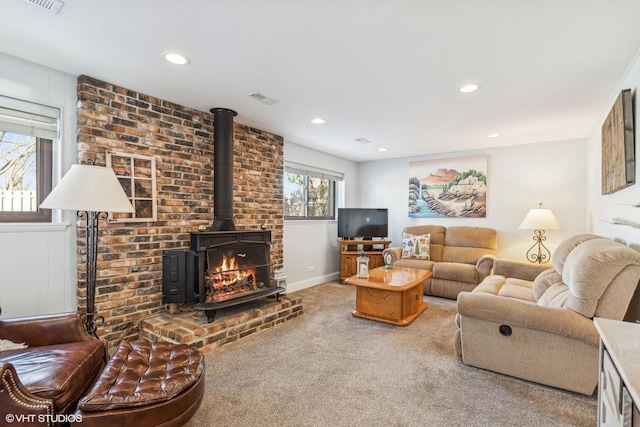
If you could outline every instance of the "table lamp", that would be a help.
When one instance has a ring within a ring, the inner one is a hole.
[[[551,209],[542,209],[542,203],[540,203],[538,208],[530,210],[520,225],[518,229],[534,229],[534,234],[533,239],[535,242],[526,254],[527,259],[533,263],[541,263],[549,261],[551,256],[550,252],[542,242],[546,240],[545,230],[561,229],[559,224]]]

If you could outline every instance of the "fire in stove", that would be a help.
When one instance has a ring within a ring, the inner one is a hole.
[[[256,272],[253,268],[242,268],[239,264],[235,256],[231,256],[223,255],[220,264],[207,270],[205,276],[207,291],[206,303],[220,302],[261,291],[266,285],[262,282],[257,281]]]

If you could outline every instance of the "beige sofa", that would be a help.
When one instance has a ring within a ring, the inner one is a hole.
[[[471,291],[491,272],[497,249],[497,235],[495,229],[478,227],[458,226],[421,225],[406,227],[403,231],[403,235],[422,236],[428,235],[430,239],[428,259],[418,258],[426,256],[424,252],[416,256],[402,256],[403,247],[393,247],[385,250],[382,256],[395,266],[431,270],[432,277],[424,282],[424,294],[438,296],[453,299],[462,291]]]
[[[458,297],[456,322],[459,328],[454,337],[455,349],[465,364],[588,395],[592,395],[598,382],[599,336],[592,321],[593,317],[633,321],[640,318],[640,252],[620,243],[595,235],[579,235],[562,242],[552,256],[553,267],[540,272],[534,266],[499,259],[495,261],[493,275],[487,277],[471,292],[461,292]]]

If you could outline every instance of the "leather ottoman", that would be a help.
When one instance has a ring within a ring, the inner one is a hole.
[[[75,415],[82,416],[82,427],[95,426],[168,426],[181,426],[187,423],[199,407],[204,393],[204,357],[200,351],[193,346],[182,344],[160,343],[151,343],[144,341],[126,342],[122,341],[93,387],[79,402]]]

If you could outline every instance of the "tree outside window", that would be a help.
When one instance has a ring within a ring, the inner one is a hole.
[[[290,172],[284,172],[284,215],[286,219],[335,219],[335,181],[327,178],[315,177],[300,173]]]
[[[49,193],[51,189],[52,140],[33,136],[0,130],[0,222],[49,222],[51,218],[51,211],[39,209],[39,205]]]

